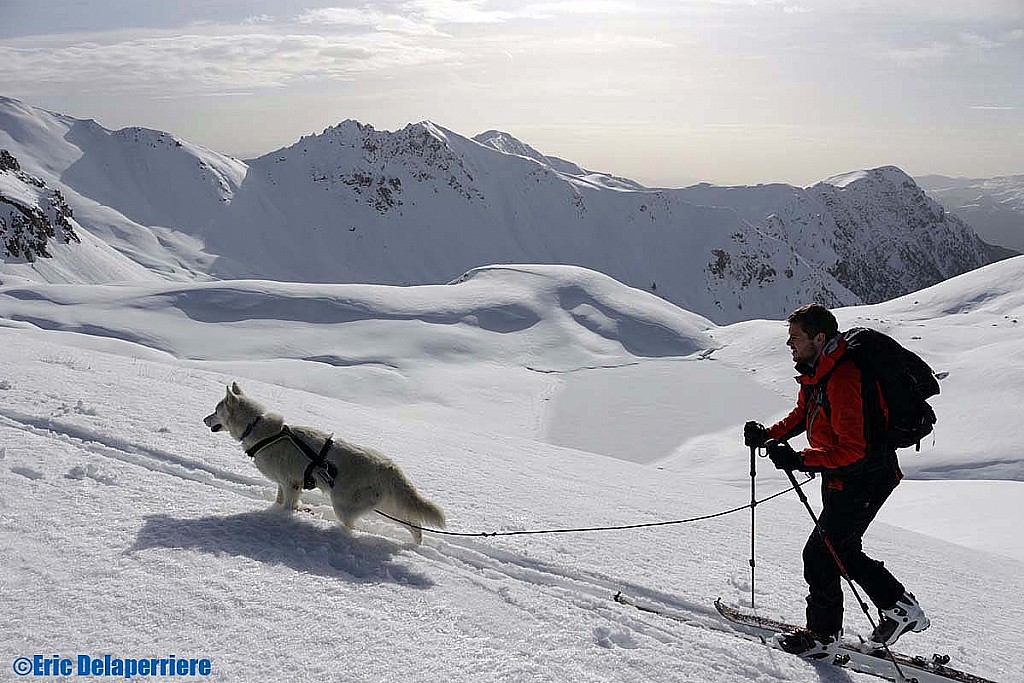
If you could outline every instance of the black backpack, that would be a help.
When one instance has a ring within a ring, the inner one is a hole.
[[[920,357],[883,333],[868,328],[858,327],[842,332],[847,344],[846,357],[853,361],[862,372],[862,386],[873,387],[873,380],[877,381],[888,410],[888,424],[873,391],[864,391],[868,413],[866,436],[869,444],[901,448],[913,446],[920,450],[920,441],[932,432],[937,418],[927,399],[940,393],[940,388],[934,372]]]

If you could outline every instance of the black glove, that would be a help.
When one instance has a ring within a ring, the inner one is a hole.
[[[758,448],[764,445],[767,439],[767,430],[764,425],[755,421],[747,421],[744,426],[744,444],[748,447]]]
[[[777,469],[789,471],[794,470],[800,470],[804,467],[801,455],[785,442],[774,440],[768,440],[765,444],[768,456]]]

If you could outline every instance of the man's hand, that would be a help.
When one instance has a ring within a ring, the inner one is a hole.
[[[777,469],[789,471],[802,469],[803,463],[801,455],[792,448],[788,443],[775,440],[768,440],[765,444],[768,456]]]
[[[755,421],[747,421],[744,426],[744,444],[749,447],[757,448],[763,446],[767,440],[767,430],[764,425]]]

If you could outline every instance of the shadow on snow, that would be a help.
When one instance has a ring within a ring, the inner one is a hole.
[[[427,576],[412,569],[397,558],[404,546],[398,542],[374,536],[356,535],[337,525],[325,527],[305,522],[298,517],[271,509],[226,516],[210,516],[199,518],[178,519],[165,514],[148,515],[129,553],[155,548],[190,549],[217,555],[243,556],[268,565],[285,565],[301,573],[372,583],[390,582],[420,588],[430,588],[436,584]]]

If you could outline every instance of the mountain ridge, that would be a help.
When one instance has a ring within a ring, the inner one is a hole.
[[[916,182],[947,209],[965,218],[987,242],[1018,252],[1024,252],[1024,174],[985,178],[951,177],[939,175],[928,175],[915,178]]]
[[[718,322],[782,316],[798,303],[813,300],[832,306],[879,301],[919,288],[998,259],[998,253],[978,239],[968,225],[934,206],[902,171],[891,167],[847,174],[841,188],[826,181],[806,189],[780,184],[733,188],[703,185],[674,189],[648,188],[541,153],[508,134],[492,130],[470,139],[427,120],[386,132],[350,119],[245,163],[169,135],[136,127],[110,132],[100,126],[0,98],[0,147],[10,147],[50,183],[64,191],[83,228],[105,240],[127,259],[170,279],[263,278],[291,281],[402,284],[442,283],[478,266],[514,263],[564,263],[596,270]]]

